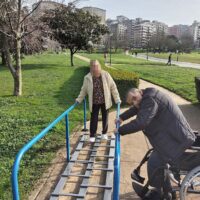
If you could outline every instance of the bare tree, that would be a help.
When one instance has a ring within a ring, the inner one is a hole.
[[[30,20],[32,14],[38,7],[42,1],[42,0],[37,3],[32,10],[27,8],[29,7],[25,7],[24,4],[25,2],[22,0],[2,0],[0,3],[0,30],[2,37],[4,53],[6,61],[6,65],[7,65],[13,77],[14,81],[14,90],[13,95],[18,96],[22,95],[22,83],[21,54],[21,50],[23,38],[27,36],[37,30],[37,26],[33,25],[32,20]],[[13,57],[14,57],[15,65],[13,65],[12,58]]]

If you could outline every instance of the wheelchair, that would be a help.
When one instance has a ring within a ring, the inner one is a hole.
[[[169,188],[165,188],[163,185],[163,195],[162,200],[174,200],[178,199],[183,200],[200,200],[200,165],[189,171],[181,171],[181,170],[169,165],[170,164],[166,164],[166,166],[162,166],[162,170],[164,170],[164,179],[170,181],[171,187],[169,192]],[[143,199],[145,195],[149,190],[149,186],[150,179],[145,182],[145,178],[140,175],[141,167],[145,164],[143,163],[147,162],[150,156],[154,149],[150,149],[145,155],[144,157],[136,169],[134,169],[131,175],[131,177],[133,180],[132,185],[134,190],[137,194],[137,195]],[[188,149],[192,152],[196,151],[200,151],[200,134],[196,131],[195,130],[196,139],[194,143],[190,149]],[[156,171],[161,169],[157,169],[155,172],[156,174]],[[154,174],[151,176],[154,177]]]

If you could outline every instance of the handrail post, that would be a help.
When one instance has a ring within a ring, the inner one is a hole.
[[[120,198],[119,199],[120,191],[120,136],[118,131],[115,136],[115,151],[114,168],[114,180],[113,187],[114,185],[113,192],[113,200],[119,200]],[[120,103],[118,103],[117,108],[117,119],[119,119],[120,109]],[[116,125],[117,131],[119,127],[120,126],[119,121]]]
[[[86,123],[87,121],[87,107],[86,98],[84,98],[84,104],[83,102],[84,110],[84,128],[81,130],[85,132],[88,131]]]
[[[67,162],[71,161],[70,160],[70,149],[69,134],[69,120],[68,115],[67,113],[65,117],[66,127],[66,148]]]

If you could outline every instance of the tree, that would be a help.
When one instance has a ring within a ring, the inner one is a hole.
[[[168,51],[176,52],[176,51],[178,47],[178,41],[179,41],[177,37],[173,35],[169,35],[166,37],[165,46],[167,47]]]
[[[190,49],[194,48],[194,42],[193,37],[189,34],[185,33],[187,34],[183,34],[180,38],[181,46],[180,44],[181,50],[185,51],[192,50]]]
[[[21,52],[22,42],[24,38],[38,29],[38,25],[36,25],[40,22],[35,22],[35,26],[31,21],[31,15],[38,7],[42,1],[42,0],[38,2],[38,3],[34,8],[29,10],[28,8],[23,6],[24,1],[22,0],[2,0],[0,3],[0,30],[2,37],[3,45],[2,43],[3,49],[3,53],[5,57],[6,61],[6,65],[7,65],[13,77],[14,81],[14,90],[13,95],[18,96],[22,95],[22,83],[21,56]],[[13,62],[13,61],[12,57],[14,57],[15,65],[14,67]]]
[[[100,20],[98,16],[93,16],[88,12],[84,12],[83,10],[76,8],[74,4],[68,4],[68,6],[62,6],[54,10],[48,11],[44,17],[43,16],[43,21],[48,25],[52,32],[53,37],[61,44],[62,48],[67,48],[70,50],[71,66],[74,66],[73,59],[73,55],[79,50],[84,49],[88,49],[90,45],[87,45],[91,42],[94,44],[98,44],[101,40],[101,36],[109,32],[105,25],[100,24]]]
[[[157,29],[156,33],[151,36],[149,42],[149,47],[153,49],[155,53],[156,50],[159,50],[159,52],[163,50],[165,48],[166,42],[166,36],[164,32],[165,31],[158,31]]]
[[[113,35],[113,32],[110,36],[109,33],[105,41],[105,47],[108,52],[108,49],[112,50],[111,49],[113,48],[115,52],[116,53],[118,49],[125,49],[127,46],[127,44],[123,39],[119,38],[119,34],[118,36],[116,32],[115,31]]]

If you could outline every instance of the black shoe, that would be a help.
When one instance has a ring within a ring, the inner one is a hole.
[[[170,193],[166,193],[168,194],[163,195],[163,200],[173,200],[172,193],[168,192]]]
[[[143,200],[162,200],[160,193],[155,190],[149,190],[146,194],[142,199]]]

